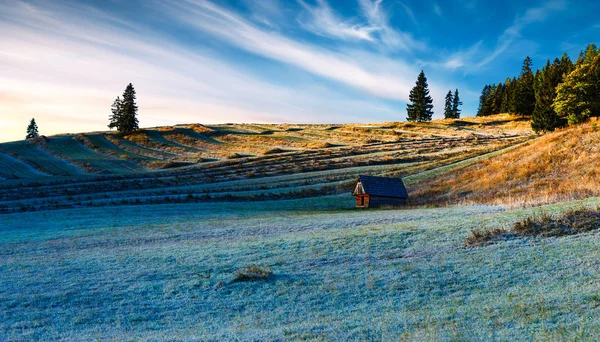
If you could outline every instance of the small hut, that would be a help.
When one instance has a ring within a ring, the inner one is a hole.
[[[356,198],[356,208],[397,207],[405,205],[408,197],[407,191],[401,179],[395,178],[368,176],[359,176],[355,184],[353,194]]]

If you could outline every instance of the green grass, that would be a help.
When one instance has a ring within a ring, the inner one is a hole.
[[[81,169],[69,162],[51,154],[39,147],[33,144],[29,141],[19,141],[0,144],[0,148],[29,162],[36,166],[38,169],[43,170],[52,175],[80,175],[84,173]]]
[[[7,179],[26,178],[35,178],[49,175],[44,173],[37,170],[33,167],[16,158],[4,153],[0,152],[0,177]]]
[[[53,137],[48,139],[47,146],[48,149],[83,168],[93,172],[124,173],[145,171],[144,168],[132,162],[96,152],[88,148],[78,141],[69,136]]]
[[[1,215],[0,268],[0,340],[105,340],[109,339],[210,340],[591,340],[600,334],[600,235],[592,233],[558,238],[527,238],[475,249],[464,248],[464,240],[474,227],[505,227],[540,210],[557,213],[581,206],[595,207],[600,201],[596,199],[531,209],[505,211],[499,207],[464,207],[404,210],[352,210],[353,197],[347,195],[326,198],[256,203],[212,203],[84,209]],[[273,273],[260,281],[235,282],[237,272],[253,265]]]

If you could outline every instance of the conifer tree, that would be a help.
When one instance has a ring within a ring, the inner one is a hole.
[[[429,93],[427,80],[423,71],[421,71],[419,75],[414,88],[410,91],[409,98],[410,103],[407,106],[407,120],[421,122],[431,120],[433,113],[433,101]]]
[[[121,101],[120,97],[117,97],[114,101],[111,107],[111,113],[112,113],[109,117],[109,122],[108,126],[110,129],[115,128],[117,128],[117,130],[121,131],[121,125],[120,127],[121,117],[120,119],[121,113]]]
[[[565,125],[566,121],[558,115],[552,107],[552,105],[556,95],[556,87],[560,81],[559,72],[560,61],[556,60],[552,66],[548,60],[546,65],[538,75],[537,75],[535,84],[536,98],[536,105],[532,117],[532,121],[531,125],[533,130],[538,133],[541,132],[548,132]]]
[[[120,119],[121,125],[121,132],[127,134],[139,129],[139,125],[137,117],[137,113],[138,107],[136,103],[136,93],[133,85],[129,83],[124,92],[122,96],[121,107]]]
[[[39,136],[38,127],[36,123],[34,118],[32,118],[27,128],[27,132],[26,139],[29,139],[36,138]]]
[[[533,88],[534,82],[534,76],[532,70],[531,71],[532,62],[531,58],[527,56],[524,61],[521,73],[517,83],[515,98],[515,111],[522,116],[531,115],[535,106],[535,93]]]
[[[461,110],[459,109],[459,105],[460,106],[463,104],[459,97],[459,93],[458,89],[455,89],[455,92],[453,97],[452,110],[452,114],[453,118],[458,119],[460,118]]]
[[[501,114],[502,113],[510,113],[511,104],[510,102],[511,98],[511,94],[513,87],[510,77],[505,80],[504,86],[504,90],[502,94],[500,109]]]
[[[485,116],[489,115],[489,102],[488,100],[490,96],[491,90],[491,86],[489,85],[485,85],[482,91],[482,93],[480,97],[479,107],[478,109],[477,116]]]
[[[453,109],[454,96],[453,95],[451,90],[449,90],[445,98],[444,116],[446,119],[450,118],[454,118]]]
[[[109,121],[108,128],[116,128],[120,133],[129,134],[138,129],[139,129],[139,125],[137,117],[137,112],[138,108],[136,102],[136,92],[131,82],[126,88],[121,98],[117,96],[111,107],[111,114],[109,117]]]

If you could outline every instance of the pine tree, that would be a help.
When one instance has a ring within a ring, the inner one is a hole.
[[[523,63],[522,71],[517,83],[515,98],[515,111],[522,116],[531,115],[535,107],[535,93],[533,88],[534,82],[534,76],[532,70],[531,71],[532,62],[531,58],[527,56]]]
[[[485,116],[489,115],[489,104],[488,99],[490,96],[491,90],[491,86],[489,85],[485,85],[482,91],[482,93],[480,97],[479,107],[478,109],[477,116]]]
[[[502,94],[502,96],[500,108],[500,112],[503,113],[510,113],[511,104],[510,102],[511,98],[511,94],[513,87],[513,85],[510,78],[506,78],[504,85],[504,90]]]
[[[26,139],[29,139],[36,138],[39,136],[38,127],[36,123],[34,118],[32,118],[27,128],[27,132]]]
[[[114,109],[118,108],[117,112],[118,114],[116,121],[116,126],[119,131],[124,134],[129,134],[138,129],[139,129],[139,125],[137,117],[137,112],[138,108],[136,102],[136,92],[131,82],[126,88],[122,96],[122,100],[118,102],[118,97],[114,104],[113,102]]]
[[[512,81],[511,82],[511,89],[509,93],[509,103],[508,110],[509,108],[509,113],[517,113],[517,97],[518,85],[518,81],[516,77],[513,77]]]
[[[535,84],[536,100],[536,105],[532,117],[532,121],[531,125],[533,130],[538,133],[552,131],[566,124],[566,120],[559,116],[552,107],[556,94],[556,88],[562,77],[560,74],[560,62],[557,58],[552,66],[548,60],[546,65],[537,76]]]
[[[457,90],[456,88],[455,91],[453,98],[452,108],[452,112],[453,118],[458,119],[460,118],[461,111],[459,108],[459,106],[463,105],[462,101],[460,101],[458,88]]]
[[[429,93],[427,80],[423,71],[421,71],[419,75],[414,88],[410,91],[409,98],[410,103],[407,106],[407,120],[421,122],[431,120],[433,113],[433,101]]]
[[[109,129],[117,128],[117,130],[121,131],[121,125],[120,127],[121,117],[121,109],[122,105],[121,104],[122,102],[119,96],[114,101],[111,107],[111,113],[112,113],[109,117],[109,123],[108,125]]]
[[[446,119],[450,118],[454,118],[453,109],[454,96],[453,95],[451,90],[450,89],[445,98],[444,116]]]

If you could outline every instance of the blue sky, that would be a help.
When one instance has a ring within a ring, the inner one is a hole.
[[[132,81],[138,93],[140,125],[144,127],[182,123],[267,122],[325,123],[403,121],[408,93],[422,68],[426,73],[434,100],[435,117],[441,117],[445,92],[458,87],[464,104],[464,115],[474,115],[482,86],[518,74],[524,57],[532,56],[535,68],[566,51],[573,59],[589,43],[596,42],[600,33],[599,4],[593,1],[553,0],[549,1],[403,0],[233,0],[227,1],[183,0],[27,1],[5,0],[0,4],[0,141],[21,139],[30,117],[35,117],[42,134],[105,130],[112,100]]]

